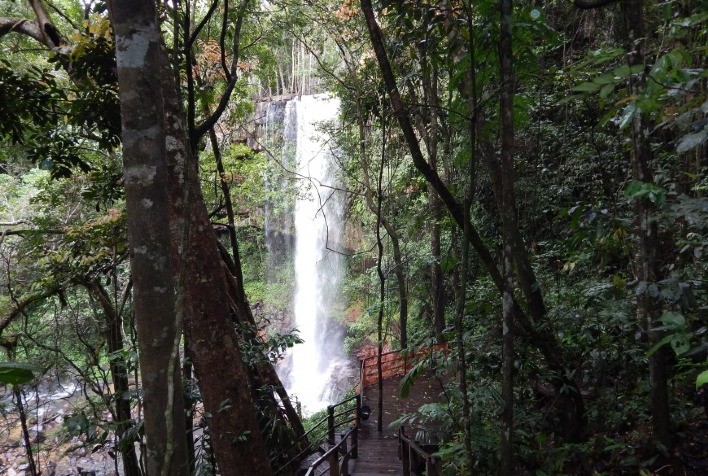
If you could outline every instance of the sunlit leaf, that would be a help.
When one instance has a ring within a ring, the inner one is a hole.
[[[697,389],[706,384],[708,384],[708,370],[705,370],[698,375],[696,381],[696,387]]]
[[[630,102],[626,107],[622,113],[619,122],[619,126],[620,130],[624,129],[631,123],[634,118],[637,111],[637,107],[635,102]]]

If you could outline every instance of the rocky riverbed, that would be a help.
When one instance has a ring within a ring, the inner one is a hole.
[[[102,476],[121,474],[120,461],[116,461],[107,447],[102,445],[86,446],[78,436],[70,437],[64,424],[65,420],[84,406],[85,402],[80,388],[73,383],[44,382],[34,389],[27,387],[23,388],[23,399],[35,463],[38,471],[44,476]],[[30,475],[30,467],[22,433],[19,415],[11,388],[0,388],[0,474],[9,476]]]

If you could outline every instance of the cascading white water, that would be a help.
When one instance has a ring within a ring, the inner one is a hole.
[[[341,335],[332,331],[331,318],[338,301],[337,293],[343,270],[342,256],[330,249],[339,245],[341,232],[344,201],[334,190],[335,178],[329,137],[320,130],[321,123],[336,119],[339,107],[338,99],[321,95],[313,96],[303,96],[288,103],[285,110],[286,137],[297,138],[295,151],[298,177],[302,185],[294,209],[295,245],[295,267],[296,285],[294,303],[295,324],[304,343],[292,348],[290,373],[287,383],[289,393],[301,402],[304,414],[308,414],[322,409],[339,395],[332,395],[333,375],[342,364]]]

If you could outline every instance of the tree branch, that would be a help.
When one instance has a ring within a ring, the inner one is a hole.
[[[0,38],[8,33],[15,32],[29,36],[39,42],[44,43],[42,34],[36,22],[31,20],[5,17],[0,17]]]
[[[198,141],[209,129],[215,125],[225,110],[229,102],[232,93],[238,79],[237,72],[237,66],[240,53],[239,48],[240,34],[245,12],[250,0],[243,0],[239,6],[238,11],[234,34],[233,53],[230,71],[231,77],[220,99],[219,103],[212,114],[201,124],[195,127],[191,138],[194,147]]]
[[[60,291],[57,289],[52,289],[31,296],[21,301],[16,302],[15,308],[12,310],[0,320],[0,333],[2,333],[7,326],[18,316],[22,314],[28,306],[43,300]]]

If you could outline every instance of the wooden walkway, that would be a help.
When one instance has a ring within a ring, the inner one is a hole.
[[[402,475],[402,466],[398,454],[398,426],[389,428],[390,424],[404,414],[410,414],[425,403],[440,401],[442,389],[441,383],[430,374],[422,374],[411,387],[409,395],[406,399],[400,397],[400,385],[402,377],[396,376],[384,380],[383,421],[383,432],[379,434],[377,430],[378,414],[378,384],[374,384],[365,388],[364,393],[365,398],[363,404],[368,405],[372,410],[370,418],[362,422],[359,434],[359,450],[358,459],[350,461],[349,468],[350,474],[360,476],[389,475]]]

